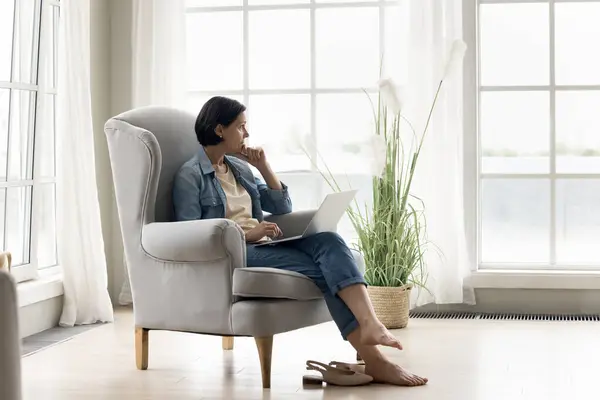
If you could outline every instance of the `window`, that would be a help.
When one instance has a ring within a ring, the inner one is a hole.
[[[597,49],[597,42],[600,37],[600,1],[537,0],[529,2],[513,0],[480,0],[478,8],[479,48],[479,176],[480,183],[479,238],[480,264],[482,268],[522,268],[583,269],[600,267],[600,249],[597,244],[600,233],[600,120],[596,117],[600,105],[600,54]]]
[[[265,146],[274,170],[284,175],[297,209],[317,207],[328,188],[321,180],[307,157],[298,145],[299,140],[308,143],[314,159],[319,152],[336,173],[348,174],[353,183],[370,190],[371,181],[361,162],[356,162],[361,153],[354,153],[373,131],[373,115],[367,94],[375,95],[382,57],[384,69],[398,82],[402,82],[406,48],[408,5],[408,1],[352,0],[187,0],[188,109],[196,114],[205,102],[214,95],[224,95],[241,101],[248,106],[248,122],[251,144]],[[340,233],[349,235],[353,229],[347,219],[340,226]]]
[[[240,100],[249,106],[248,114],[251,143],[270,146],[278,151],[270,151],[273,166],[279,171],[311,171],[310,162],[296,147],[298,137],[309,137],[322,153],[337,157],[338,161],[330,164],[343,171],[356,172],[356,164],[346,153],[352,142],[364,140],[372,130],[372,116],[369,101],[362,89],[374,94],[379,75],[380,54],[384,53],[385,43],[395,36],[402,38],[401,21],[391,24],[384,23],[390,18],[401,19],[406,7],[402,2],[371,1],[293,0],[188,0],[187,22],[189,110],[196,114],[205,101],[214,95],[225,95]],[[385,61],[389,70],[399,70],[402,46],[390,46]],[[343,135],[344,149],[337,144]]]
[[[59,2],[55,0],[2,0],[0,4],[0,242],[5,250],[12,253],[15,278],[20,281],[35,277],[37,269],[57,265],[55,217],[55,112],[57,40],[59,9]]]

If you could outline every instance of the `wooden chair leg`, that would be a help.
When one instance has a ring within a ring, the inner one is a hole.
[[[270,388],[271,384],[271,364],[272,358],[273,336],[266,337],[255,337],[255,341],[257,346],[260,362],[263,387],[264,389]]]
[[[136,327],[135,330],[135,343],[136,361],[136,365],[139,370],[146,370],[148,367],[148,356],[149,352],[148,345],[148,336],[149,330],[144,328]]]
[[[234,337],[224,336],[222,338],[222,346],[223,350],[233,350],[234,346]]]
[[[11,253],[9,252],[3,252],[1,253],[0,254],[0,270],[5,270],[6,272],[10,272],[11,268]]]

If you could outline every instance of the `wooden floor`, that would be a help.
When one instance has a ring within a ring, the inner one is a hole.
[[[329,324],[277,336],[274,344],[272,388],[266,391],[261,388],[260,370],[254,340],[250,338],[236,339],[234,351],[221,351],[221,338],[168,332],[150,332],[149,370],[139,372],[135,367],[132,318],[130,310],[118,310],[115,323],[90,330],[68,341],[24,358],[22,362],[25,400],[138,399],[364,399],[500,400],[537,399],[583,400],[600,398],[600,323],[451,320],[411,320],[408,328],[395,332],[404,345],[406,351],[387,351],[396,361],[430,378],[430,384],[420,388],[400,388],[378,385],[355,388],[318,388],[302,387],[305,359],[352,361],[354,355],[352,348],[341,340],[334,326]]]

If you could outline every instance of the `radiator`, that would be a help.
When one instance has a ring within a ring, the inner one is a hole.
[[[533,314],[525,313],[521,314],[503,313],[482,313],[460,312],[411,312],[409,317],[417,319],[437,319],[476,320],[497,320],[530,321],[563,321],[586,322],[600,322],[600,314],[583,315],[579,314]]]

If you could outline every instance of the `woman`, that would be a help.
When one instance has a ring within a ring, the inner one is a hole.
[[[180,220],[190,220],[214,218],[228,218],[237,223],[244,231],[247,244],[247,267],[261,267],[266,266],[299,272],[312,279],[323,292],[328,308],[344,339],[349,341],[365,362],[365,372],[379,382],[407,386],[424,385],[428,380],[408,372],[388,360],[379,350],[377,344],[402,349],[401,344],[381,323],[375,315],[366,290],[366,284],[349,249],[341,237],[334,233],[324,233],[301,239],[270,246],[254,246],[253,244],[281,236],[282,232],[277,225],[263,220],[263,211],[275,214],[291,213],[292,209],[287,187],[279,180],[271,168],[262,149],[245,147],[244,141],[249,136],[246,126],[245,106],[234,100],[223,97],[213,97],[203,107],[196,120],[195,129],[198,140],[202,146],[200,151],[180,169],[175,179],[173,195],[176,218]],[[264,182],[254,177],[247,163],[255,167],[261,174]]]

